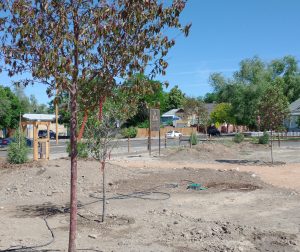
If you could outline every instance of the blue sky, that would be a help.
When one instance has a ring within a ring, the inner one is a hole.
[[[292,55],[300,60],[300,17],[299,13],[300,7],[300,0],[200,0],[189,0],[182,16],[182,23],[192,23],[192,27],[188,39],[181,36],[178,37],[175,47],[171,50],[168,57],[169,66],[166,76],[157,76],[157,79],[170,82],[170,86],[168,90],[177,84],[187,95],[194,96],[202,96],[206,93],[212,91],[207,81],[211,72],[221,72],[230,77],[232,73],[239,68],[239,62],[243,59],[258,56],[265,61],[269,61],[275,58],[279,58],[288,55]],[[36,86],[26,88],[26,94],[34,94],[40,102],[46,103],[49,99],[46,94],[46,88],[42,85],[37,84]],[[0,76],[0,83],[10,85],[10,80],[3,72]]]

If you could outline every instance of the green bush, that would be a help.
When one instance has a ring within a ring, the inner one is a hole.
[[[192,145],[196,145],[198,143],[198,139],[196,133],[192,133],[190,136],[190,141]]]
[[[81,158],[88,158],[88,148],[87,143],[81,141],[77,143],[77,147],[78,157]],[[67,145],[67,151],[69,155],[70,157],[71,155],[71,146],[70,141]]]
[[[233,141],[236,143],[240,143],[244,141],[244,135],[242,133],[238,133],[234,136]]]
[[[28,156],[29,150],[26,143],[26,140],[23,134],[22,133],[20,134],[18,130],[17,130],[13,138],[13,140],[10,144],[8,148],[7,157],[8,162],[12,164],[20,164],[24,163],[28,160]]]
[[[259,139],[258,143],[261,144],[268,144],[270,139],[270,135],[266,132],[264,132],[262,137],[261,135],[259,138]]]
[[[137,134],[137,128],[133,127],[128,127],[130,128],[126,128],[122,129],[121,133],[123,137],[128,138],[135,138]]]
[[[137,123],[137,128],[149,128],[149,120],[145,120],[145,121],[138,124]]]

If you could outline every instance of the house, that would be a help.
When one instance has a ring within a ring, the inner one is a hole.
[[[196,126],[198,122],[197,115],[195,114],[191,115],[187,115],[184,110],[185,109],[179,108],[177,109],[173,109],[165,113],[161,116],[161,123],[164,125],[171,125],[178,128],[190,127],[191,126]],[[208,115],[210,115],[214,108],[216,104],[212,103],[208,103],[204,105],[208,113]]]
[[[287,120],[286,120],[285,124],[288,129],[288,131],[300,131],[300,127],[299,123],[300,117],[300,98],[298,99],[289,105],[290,114],[290,118]]]
[[[182,119],[184,112],[184,110],[179,108],[180,109],[172,109],[165,113],[161,116],[161,123],[164,125],[171,125],[175,127],[177,127],[177,121],[183,120]]]

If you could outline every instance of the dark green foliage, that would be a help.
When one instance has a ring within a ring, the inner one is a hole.
[[[165,111],[170,111],[168,110],[180,108],[183,106],[185,96],[183,92],[179,89],[177,85],[174,87],[173,87],[167,95],[166,102]]]
[[[259,125],[257,123],[257,114],[258,106],[261,100],[264,100],[264,95],[269,87],[275,86],[277,81],[282,83],[280,88],[282,93],[290,103],[299,98],[300,94],[300,71],[297,64],[297,60],[291,56],[286,56],[280,59],[274,60],[268,63],[263,62],[260,58],[255,57],[241,61],[239,70],[235,72],[231,78],[226,78],[220,73],[213,73],[210,77],[210,85],[214,88],[214,92],[207,95],[205,99],[208,101],[214,101],[218,103],[230,103],[232,106],[232,115],[235,119],[236,124],[248,126],[250,129],[254,130],[259,129]]]
[[[242,133],[238,133],[234,136],[233,141],[236,143],[240,143],[244,141],[244,135]]]
[[[142,122],[137,125],[137,128],[149,128],[149,120],[146,120]]]
[[[260,144],[268,144],[270,139],[270,135],[266,132],[265,133],[264,131],[263,136],[260,136],[258,142]]]
[[[10,144],[8,148],[7,157],[8,162],[14,164],[20,164],[24,163],[28,160],[28,156],[29,150],[26,143],[26,139],[25,139],[24,135],[17,130],[13,138],[13,142],[11,143]]]
[[[192,145],[197,145],[198,141],[197,134],[193,132],[190,136],[190,141]]]
[[[78,157],[81,158],[88,158],[88,148],[87,143],[86,143],[83,141],[79,142],[77,144]],[[70,157],[71,153],[71,148],[70,141],[67,145],[67,151]]]
[[[131,138],[135,138],[137,134],[137,128],[133,127],[128,127],[130,128],[126,128],[122,129],[122,132],[121,133],[123,137],[128,138],[128,137]]]
[[[16,128],[18,125],[20,113],[22,113],[23,109],[17,96],[11,91],[9,87],[6,87],[0,86],[0,129],[5,128]]]

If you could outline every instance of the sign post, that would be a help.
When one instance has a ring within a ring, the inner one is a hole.
[[[159,134],[160,132],[160,110],[158,109],[150,109],[150,118],[149,123],[150,121],[149,130],[149,155],[151,155],[151,132],[154,131],[159,131]],[[160,134],[159,135],[159,153],[160,151]]]

